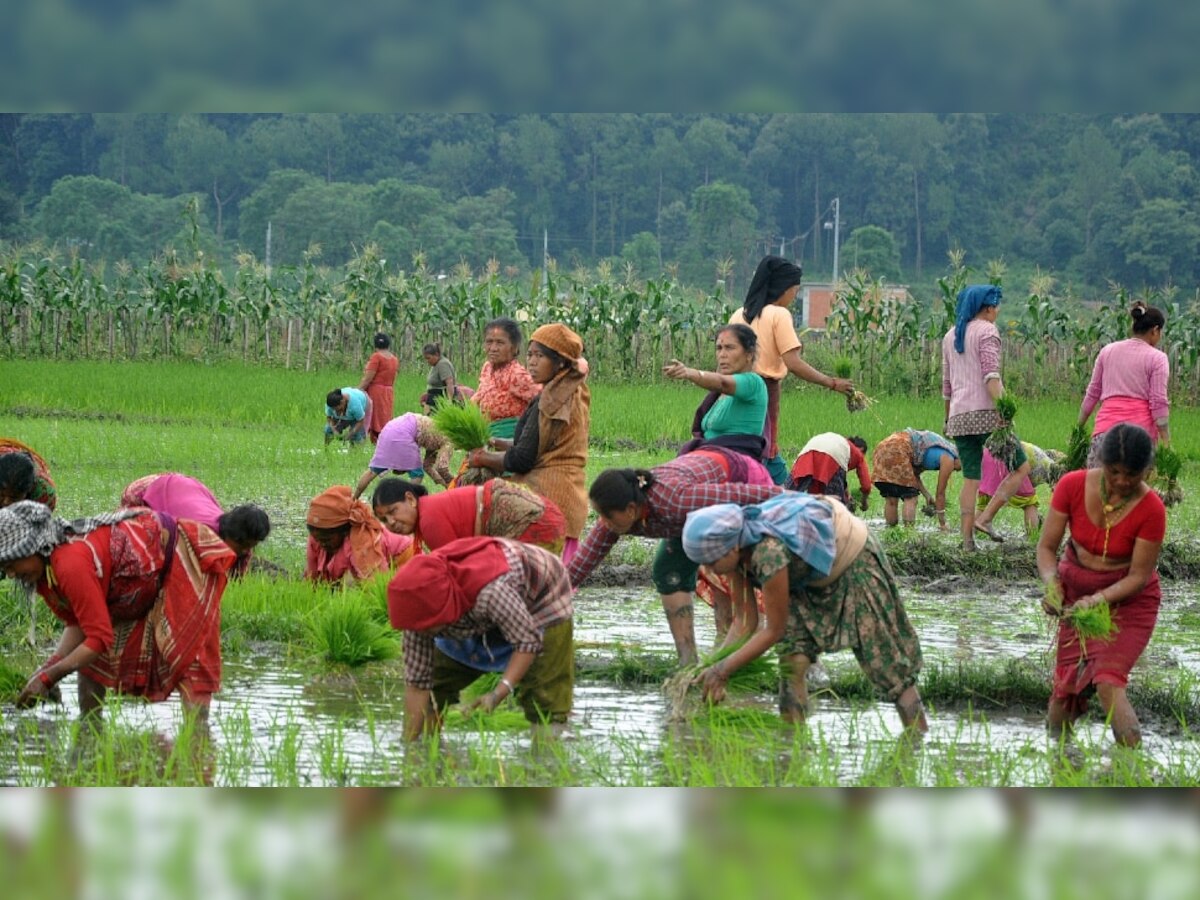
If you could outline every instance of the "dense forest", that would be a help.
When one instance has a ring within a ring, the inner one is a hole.
[[[543,240],[560,268],[631,264],[643,278],[667,271],[698,286],[722,277],[737,290],[763,252],[780,252],[801,261],[813,281],[830,277],[833,264],[835,199],[839,214],[839,268],[921,288],[945,270],[948,250],[961,249],[972,267],[1002,258],[1014,288],[1038,270],[1055,276],[1064,294],[1086,300],[1114,284],[1165,289],[1186,301],[1200,284],[1199,117],[1186,115],[784,114],[16,114],[0,115],[0,237],[12,245],[44,244],[91,261],[143,261],[168,247],[197,250],[228,268],[241,252],[265,259],[276,265],[302,264],[306,255],[339,266],[371,243],[397,268],[408,268],[419,253],[434,270],[495,265],[515,276],[542,266]]]

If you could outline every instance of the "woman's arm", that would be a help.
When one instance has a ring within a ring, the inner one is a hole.
[[[359,478],[352,495],[352,499],[358,499],[369,485],[377,476],[375,472],[368,468]]]
[[[821,372],[806,362],[803,358],[799,348],[795,348],[781,355],[788,372],[803,380],[839,393],[846,393],[855,389],[852,380],[827,375]]]
[[[504,699],[511,695],[534,661],[537,656],[533,652],[514,651],[499,681],[493,690],[474,700],[464,708],[464,712],[469,713],[479,708],[488,713],[492,712]]]
[[[721,646],[728,647],[736,646],[755,634],[758,629],[758,608],[755,593],[739,567],[727,575],[732,609],[732,624]]]
[[[1142,590],[1154,574],[1162,544],[1139,538],[1135,541],[1133,553],[1127,574],[1112,585],[1087,597],[1080,598],[1076,605],[1084,607],[1104,602],[1114,605],[1134,596]]]
[[[428,689],[421,689],[406,685],[405,690],[405,706],[404,739],[409,742],[417,740],[425,735],[436,733],[440,725],[439,717],[433,707],[432,691]]]
[[[724,698],[729,677],[741,667],[759,657],[778,642],[784,634],[788,614],[789,594],[788,567],[781,569],[764,584],[761,591],[767,621],[765,627],[758,631],[740,648],[729,656],[704,670],[698,677],[706,697],[710,702],[717,703]]]
[[[730,376],[724,375],[718,372],[711,372],[690,368],[677,360],[671,360],[662,370],[666,377],[676,380],[686,380],[707,391],[716,391],[723,394],[732,395],[736,392],[736,381]]]
[[[377,373],[378,363],[378,359],[376,355],[372,354],[367,363],[364,369],[364,375],[358,387],[361,390],[366,391],[373,381]]]
[[[31,676],[22,689],[15,702],[18,708],[24,708],[32,705],[40,699],[48,698],[57,683],[70,674],[90,665],[100,654],[97,650],[85,645],[85,633],[79,625],[68,625],[64,630],[57,647],[51,658]]]
[[[1058,551],[1064,537],[1068,519],[1067,515],[1051,506],[1047,512],[1036,551],[1036,561],[1039,574],[1045,586],[1045,595],[1042,601],[1043,608],[1049,615],[1060,616],[1062,609],[1062,590],[1058,572]]]

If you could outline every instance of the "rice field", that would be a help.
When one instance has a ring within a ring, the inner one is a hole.
[[[631,587],[588,587],[578,596],[576,634],[579,671],[571,739],[550,747],[532,747],[518,709],[504,706],[490,717],[450,720],[441,747],[403,747],[400,738],[404,682],[393,635],[380,628],[380,586],[332,592],[301,583],[305,510],[311,497],[333,483],[352,484],[368,463],[368,448],[323,447],[321,405],[328,389],[357,383],[357,372],[299,373],[229,364],[64,362],[45,364],[0,361],[5,396],[0,433],[21,438],[47,457],[58,485],[62,515],[87,514],[114,507],[125,484],[143,474],[170,469],[200,477],[224,503],[258,502],[272,515],[273,534],[256,555],[282,570],[282,578],[256,574],[228,588],[223,605],[224,686],[214,708],[213,741],[199,751],[180,731],[179,705],[111,702],[104,734],[77,752],[71,679],[64,683],[65,707],[17,712],[4,692],[8,672],[27,673],[47,654],[58,630],[47,609],[38,610],[35,649],[25,645],[29,608],[7,585],[0,585],[0,782],[21,784],[142,785],[667,785],[1191,785],[1200,781],[1200,757],[1192,732],[1200,718],[1200,600],[1192,580],[1169,579],[1158,629],[1130,687],[1147,739],[1140,755],[1114,754],[1103,722],[1094,717],[1081,728],[1079,746],[1069,754],[1048,743],[1043,730],[1051,641],[1018,512],[1004,511],[996,524],[1010,541],[965,563],[927,521],[885,534],[927,660],[920,687],[930,709],[931,733],[920,748],[900,740],[895,710],[872,697],[848,652],[823,658],[808,729],[780,728],[769,684],[752,685],[728,704],[672,724],[660,685],[674,667],[670,641],[649,578]],[[700,391],[676,384],[600,384],[593,387],[591,477],[609,466],[648,466],[667,459],[685,438]],[[940,427],[941,401],[882,397],[869,409],[850,414],[842,396],[789,382],[783,398],[782,444],[790,457],[813,432],[861,433],[870,444],[903,426]],[[1024,402],[1018,424],[1021,437],[1043,447],[1065,447],[1076,410],[1068,403]],[[1172,509],[1168,540],[1180,571],[1195,574],[1197,506],[1188,500]],[[1181,485],[1191,496],[1200,449],[1200,415],[1187,409],[1172,413],[1174,441],[1185,462]],[[403,372],[396,385],[396,412],[417,411],[424,370]],[[653,545],[627,540],[618,545],[617,563],[647,573]],[[701,644],[712,644],[712,619],[703,609],[696,620]],[[883,527],[877,499],[867,519]]]

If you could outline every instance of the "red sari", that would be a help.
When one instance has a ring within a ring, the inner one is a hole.
[[[177,687],[186,686],[191,697],[215,693],[221,685],[220,602],[235,555],[208,526],[188,520],[177,521],[174,546],[158,517],[150,511],[112,526],[103,526],[55,548],[37,590],[57,618],[84,631],[84,644],[101,654],[80,672],[106,687],[154,701],[165,700]]]
[[[364,370],[364,381],[370,379],[365,390],[372,402],[371,420],[368,424],[368,432],[372,443],[376,443],[383,428],[393,417],[394,399],[394,391],[393,387],[398,368],[398,358],[393,354],[375,351],[369,359]]]

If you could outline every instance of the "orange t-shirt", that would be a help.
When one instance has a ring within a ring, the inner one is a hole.
[[[782,355],[803,346],[796,332],[790,308],[768,304],[750,326],[758,338],[758,348],[755,370],[761,377],[781,380],[788,372]],[[738,309],[730,317],[729,324],[746,324],[744,310]]]

